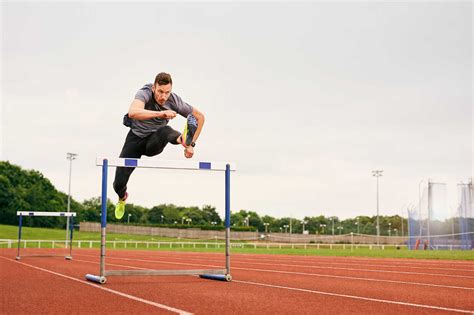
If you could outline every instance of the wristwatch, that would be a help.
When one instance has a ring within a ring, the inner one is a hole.
[[[191,142],[190,146],[193,147],[195,147],[196,143],[195,145],[195,142]]]

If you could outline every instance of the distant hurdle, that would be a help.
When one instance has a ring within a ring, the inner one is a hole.
[[[72,219],[68,221],[70,225],[69,241],[66,237],[65,243],[67,249],[68,241],[69,243],[69,255],[65,256],[65,259],[72,260],[72,244],[73,236],[74,218],[77,214],[74,212],[45,212],[23,211],[17,211],[17,216],[19,216],[18,239],[18,250],[16,260],[21,260],[20,250],[21,246],[20,247],[21,242],[22,232],[23,216],[36,217],[40,216],[59,217],[69,217]],[[30,257],[46,257],[63,256],[61,255],[34,254],[36,255],[23,255],[23,257],[29,256]]]
[[[236,170],[235,166],[231,163],[215,162],[189,161],[169,161],[147,160],[128,158],[111,158],[99,157],[96,161],[96,166],[102,166],[102,184],[101,207],[101,229],[100,264],[99,275],[86,274],[85,279],[105,285],[108,276],[142,276],[187,275],[197,275],[202,278],[225,281],[231,281],[232,279],[230,272],[230,172]],[[106,246],[107,203],[107,180],[109,167],[124,167],[143,168],[166,169],[209,171],[221,171],[225,172],[225,236],[226,252],[225,250],[226,264],[225,269],[162,270],[106,270],[105,266]]]

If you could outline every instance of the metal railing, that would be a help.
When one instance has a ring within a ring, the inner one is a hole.
[[[320,243],[313,244],[303,243],[284,243],[262,242],[251,242],[247,243],[230,243],[231,248],[248,249],[340,249],[357,249],[361,248],[374,249],[385,249],[406,247],[406,245],[368,244],[342,244]],[[136,241],[126,240],[116,241],[106,241],[107,248],[116,249],[194,249],[225,249],[225,242],[180,242]],[[65,244],[66,240],[21,240],[21,248],[66,248]],[[86,249],[99,248],[101,242],[97,240],[75,240],[71,243],[73,247]],[[13,248],[17,246],[19,240],[13,239],[0,239],[0,248]]]

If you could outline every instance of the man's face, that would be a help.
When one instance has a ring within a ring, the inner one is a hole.
[[[171,84],[163,85],[153,84],[153,89],[155,100],[159,105],[163,105],[167,101],[169,97],[171,92],[172,86]]]

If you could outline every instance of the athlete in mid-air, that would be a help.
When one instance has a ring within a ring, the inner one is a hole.
[[[160,154],[168,143],[175,144],[182,144],[184,148],[184,154],[186,158],[192,158],[195,146],[205,120],[203,113],[196,108],[186,103],[176,94],[172,92],[172,80],[170,74],[162,72],[157,75],[153,84],[147,84],[138,91],[130,106],[128,113],[124,118],[124,124],[130,128],[119,158],[139,158],[143,155],[148,156],[154,156]],[[127,184],[134,167],[117,167],[113,187],[119,198],[115,211],[116,219],[121,219],[125,212],[125,203],[128,196],[127,189]],[[183,134],[167,125],[170,119],[175,118],[178,114],[188,119]]]

